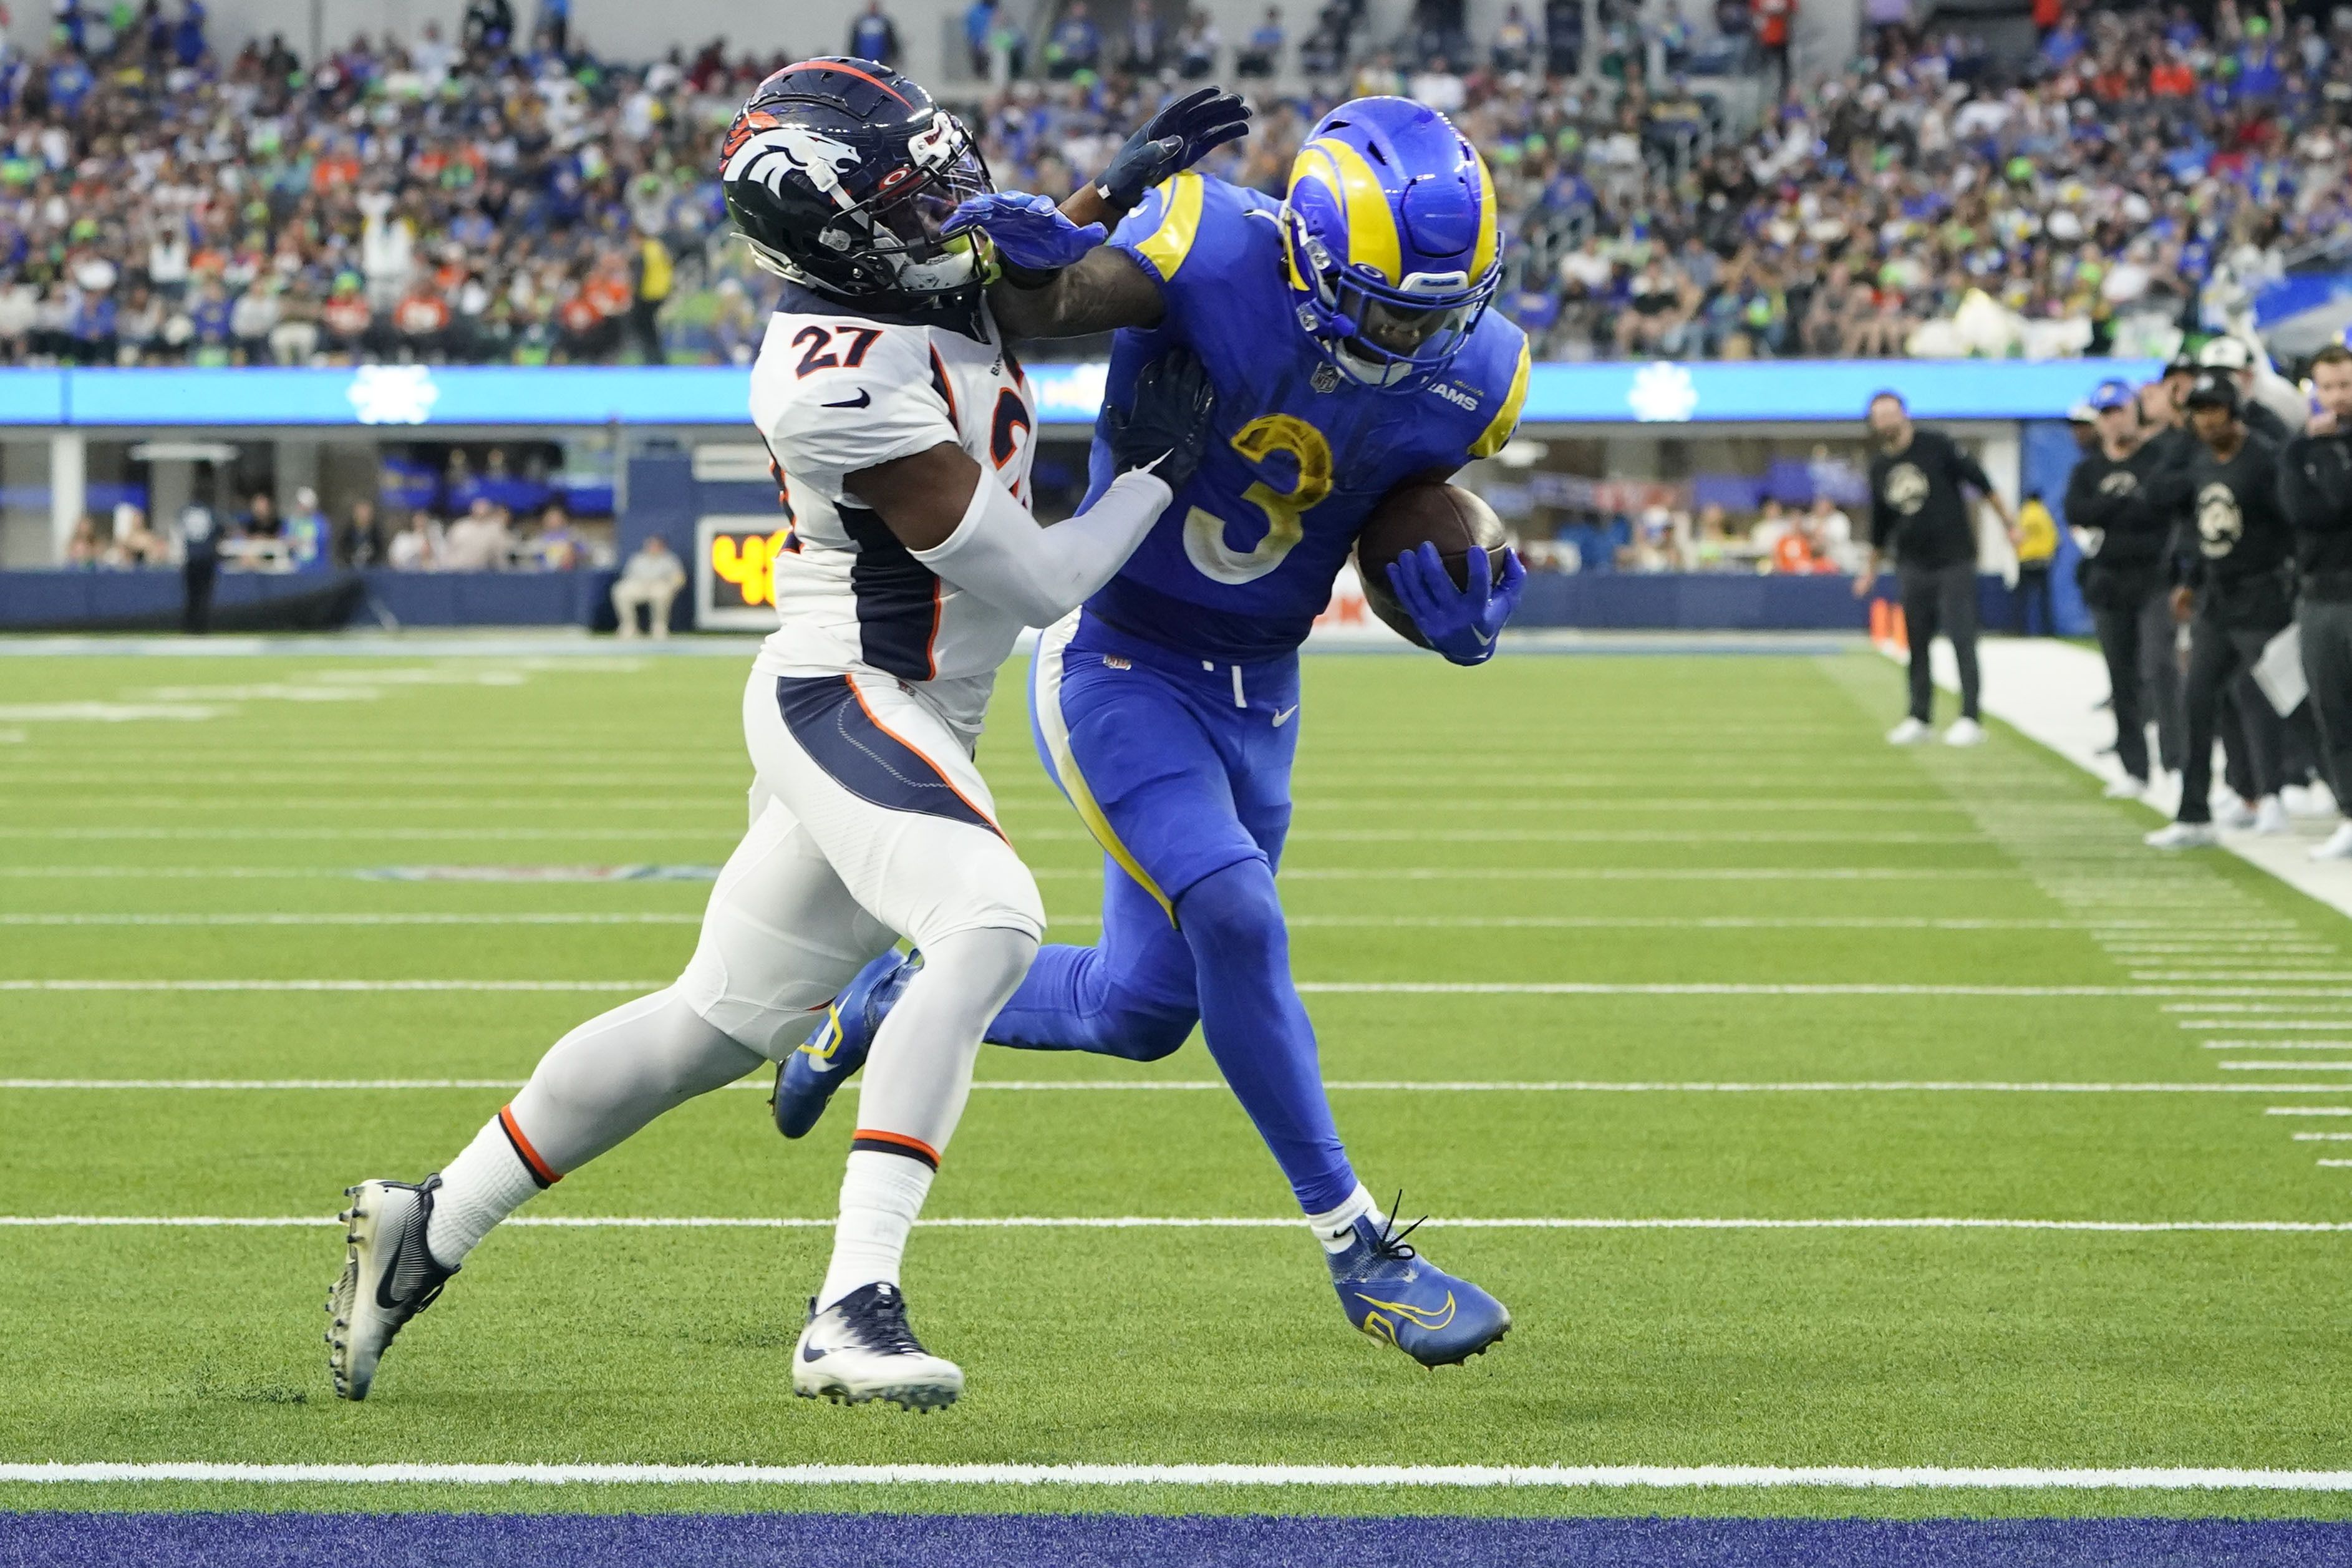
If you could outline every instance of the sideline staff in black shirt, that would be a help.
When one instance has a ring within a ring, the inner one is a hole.
[[[2284,576],[2294,541],[2278,500],[2278,448],[2248,431],[2236,383],[2225,371],[2201,373],[2186,398],[2192,429],[2204,449],[2179,478],[2187,496],[2193,559],[2190,582],[2175,590],[2175,613],[2189,617],[2191,647],[2184,693],[2187,725],[2182,795],[2175,823],[2147,837],[2151,847],[2172,849],[2216,843],[2209,803],[2213,741],[2223,690],[2258,660],[2266,646],[2292,619]],[[2262,824],[2284,821],[2277,798],[2284,736],[2278,716],[2264,699],[2253,694],[2242,702],[2249,771]],[[2288,721],[2309,724],[2306,704]]]
[[[1990,501],[2013,536],[2016,520],[1979,464],[1941,432],[1917,430],[1898,394],[1882,391],[1868,405],[1868,425],[1879,449],[1868,469],[1872,499],[1868,552],[1854,587],[1857,598],[1870,595],[1884,556],[1891,552],[1897,564],[1909,651],[1909,716],[1887,736],[1897,744],[1927,739],[1934,698],[1929,651],[1938,630],[1951,639],[1958,668],[1963,714],[1944,737],[1952,744],[1973,744],[1984,739],[1979,721],[1979,679],[1977,655],[1977,546],[1969,489]]]
[[[2313,391],[2319,406],[2304,433],[2287,444],[2280,459],[2280,502],[2295,536],[2301,590],[2296,614],[2311,708],[2323,744],[2322,756],[2340,808],[2352,813],[2352,349],[2339,343],[2323,350],[2312,363]],[[2313,852],[2314,859],[2352,858],[2352,819]]]
[[[2112,798],[2137,798],[2150,779],[2145,724],[2151,716],[2158,724],[2160,759],[2167,769],[2179,767],[2180,745],[2177,668],[2166,556],[2170,520],[2154,505],[2152,481],[2166,456],[2140,423],[2137,395],[2127,383],[2112,379],[2101,384],[2090,399],[2098,439],[2071,472],[2064,501],[2065,516],[2084,552],[2079,581],[2107,665],[2116,731],[2116,755],[2127,776],[2107,790]]]

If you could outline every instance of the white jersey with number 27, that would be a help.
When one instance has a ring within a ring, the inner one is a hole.
[[[1023,628],[1017,617],[941,580],[913,556],[847,487],[849,475],[950,442],[961,446],[993,481],[1027,503],[1036,415],[1025,376],[983,308],[962,319],[986,335],[976,339],[948,322],[856,315],[801,289],[788,289],[751,371],[751,413],[776,460],[793,541],[774,563],[773,584],[781,626],[767,638],[757,668],[768,674],[797,676],[870,670],[929,688],[942,710],[976,728],[992,679]]]

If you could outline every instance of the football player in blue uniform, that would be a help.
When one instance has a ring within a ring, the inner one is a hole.
[[[1318,123],[1296,161],[1285,201],[1192,171],[1125,190],[1112,172],[1066,203],[1009,192],[966,202],[957,219],[989,235],[1003,269],[990,303],[1015,337],[1068,337],[1116,329],[1106,404],[1125,407],[1143,365],[1180,343],[1204,361],[1217,398],[1207,455],[1125,566],[1076,614],[1046,631],[1032,668],[1034,734],[1045,764],[1106,852],[1103,935],[1096,947],[1047,946],[988,1034],[1001,1045],[1157,1059],[1179,1048],[1198,1022],[1213,1058],[1279,1163],[1322,1243],[1341,1302],[1356,1327],[1429,1365],[1457,1363],[1499,1339],[1510,1316],[1490,1294],[1418,1257],[1350,1168],[1326,1098],[1310,1021],[1293,981],[1275,875],[1287,828],[1300,699],[1297,651],[1370,512],[1401,481],[1444,477],[1499,449],[1514,431],[1530,374],[1524,334],[1487,308],[1500,279],[1496,200],[1483,160],[1441,113],[1402,98],[1367,98],[1342,105]],[[1427,546],[1390,568],[1390,582],[1430,646],[1458,665],[1484,663],[1517,600],[1524,573],[1513,554],[1496,576],[1475,550],[1463,590]],[[789,1136],[812,1127],[919,960],[888,955],[865,970],[780,1077],[776,1119]],[[1090,490],[1110,482],[1114,464],[1097,435]]]

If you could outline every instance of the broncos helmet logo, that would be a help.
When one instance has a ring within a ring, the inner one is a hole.
[[[841,174],[856,167],[861,157],[853,148],[797,124],[778,122],[765,113],[749,116],[728,141],[722,180],[751,180],[781,198],[784,179],[794,172],[803,174],[819,193],[830,194],[839,188]]]

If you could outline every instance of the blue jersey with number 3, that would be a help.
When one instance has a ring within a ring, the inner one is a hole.
[[[1118,628],[1181,652],[1242,664],[1295,650],[1328,602],[1334,581],[1375,502],[1398,483],[1419,473],[1444,473],[1499,449],[1516,426],[1530,374],[1525,335],[1495,311],[1485,315],[1444,375],[1418,390],[1370,389],[1338,374],[1295,319],[1273,198],[1190,172],[1156,187],[1109,239],[1159,283],[1166,316],[1157,328],[1116,334],[1106,402],[1126,407],[1139,369],[1173,343],[1187,346],[1205,363],[1217,395],[1203,462],[1116,578],[1088,602],[1087,611]],[[1114,476],[1108,444],[1098,437],[1091,451],[1089,505]]]

